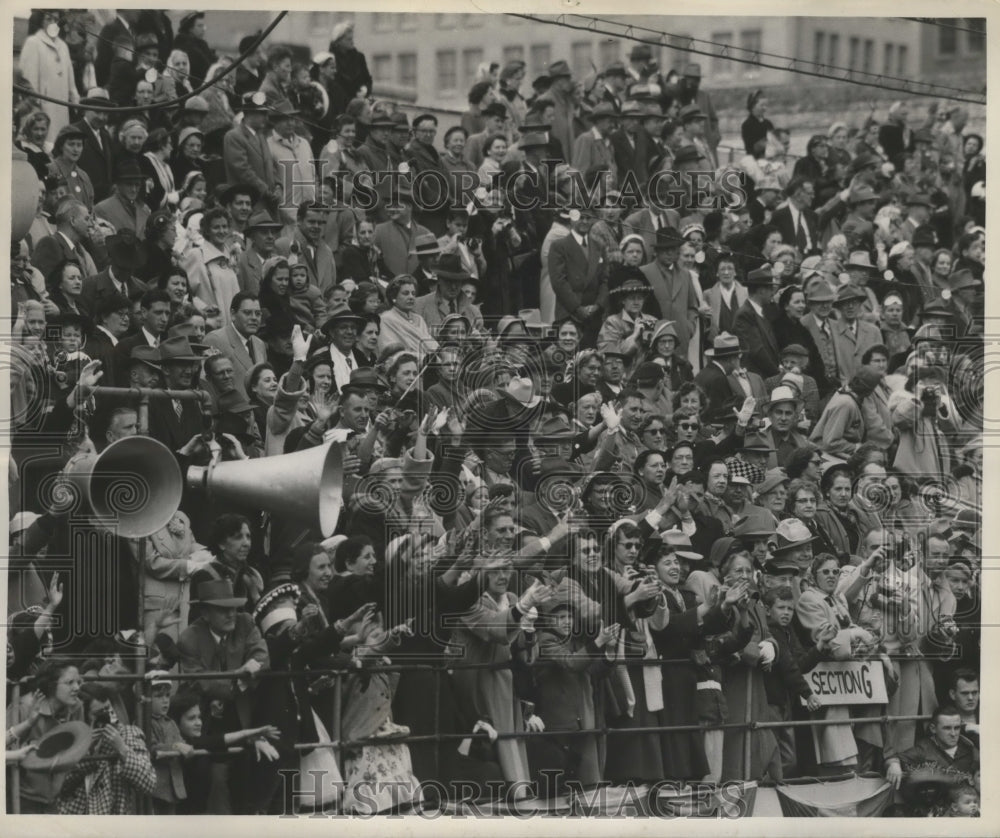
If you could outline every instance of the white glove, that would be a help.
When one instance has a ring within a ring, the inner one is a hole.
[[[473,729],[473,733],[483,731],[487,733],[491,742],[495,742],[498,738],[498,733],[494,727],[487,722],[479,719],[476,723]]]
[[[772,642],[768,640],[762,640],[759,644],[761,655],[760,661],[762,665],[767,665],[773,662],[776,656],[776,651]]]
[[[535,623],[539,616],[536,608],[532,607],[530,609],[522,612],[522,618],[519,625],[521,630],[525,632],[535,632]]]
[[[543,720],[536,714],[535,714],[528,717],[525,721],[525,726],[526,730],[536,732],[542,732],[546,729]]]
[[[756,406],[756,399],[753,397],[747,397],[744,401],[742,406],[736,413],[739,426],[745,426],[748,424],[751,417]]]
[[[535,611],[534,607],[538,600],[537,595],[542,586],[540,582],[536,579],[520,598],[517,605],[518,609],[522,615],[527,616],[530,612]]]
[[[970,191],[970,197],[977,198],[985,199],[986,195],[985,186],[985,181],[979,181],[973,185]]]
[[[621,420],[621,415],[617,412],[608,404],[602,404],[600,408],[601,415],[605,425],[608,430],[615,430],[620,426]]]
[[[291,337],[293,361],[304,362],[308,359],[309,350],[314,335],[311,335],[307,338],[303,337],[302,332],[301,325],[297,324],[293,327]]]

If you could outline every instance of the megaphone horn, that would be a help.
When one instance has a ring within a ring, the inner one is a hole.
[[[62,472],[77,489],[96,517],[124,538],[145,538],[159,531],[169,522],[178,509],[183,494],[183,478],[176,458],[166,446],[154,439],[142,436],[130,436],[115,441],[99,454],[81,454],[71,459]]]
[[[343,477],[341,444],[330,441],[326,445],[289,454],[248,460],[218,462],[208,466],[189,466],[186,480],[190,487],[203,489],[208,495],[221,501],[265,510],[274,515],[281,515],[308,522],[311,527],[318,528],[325,538],[334,533],[341,510]]]

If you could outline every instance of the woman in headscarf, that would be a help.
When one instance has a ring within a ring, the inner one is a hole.
[[[365,55],[354,47],[354,24],[349,21],[341,21],[335,25],[332,31],[329,50],[336,58],[336,70],[335,83],[346,99],[342,102],[331,101],[330,108],[336,112],[344,112],[349,101],[357,97],[365,98],[372,92],[373,80],[367,66]]]
[[[831,171],[838,164],[848,167],[851,161],[851,155],[847,147],[848,139],[848,129],[846,124],[838,121],[833,123],[828,132],[829,151],[827,162]]]

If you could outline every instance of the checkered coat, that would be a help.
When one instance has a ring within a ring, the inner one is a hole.
[[[69,773],[56,801],[58,814],[81,815],[135,815],[134,792],[152,794],[156,785],[156,776],[142,731],[136,726],[124,725],[117,728],[129,750],[125,757],[79,765]],[[88,756],[114,753],[113,748],[101,731],[96,730]]]

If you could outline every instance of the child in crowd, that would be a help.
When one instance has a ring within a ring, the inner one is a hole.
[[[315,330],[326,318],[327,307],[323,299],[320,289],[310,284],[309,280],[308,269],[304,262],[295,261],[289,256],[290,279],[289,296],[292,310],[297,322],[302,325],[304,329]]]
[[[950,803],[947,813],[948,817],[980,817],[980,803],[979,794],[976,789],[969,785],[962,784],[949,789],[949,799]]]

